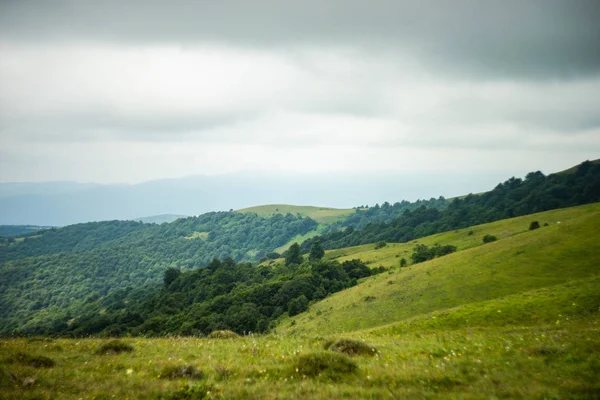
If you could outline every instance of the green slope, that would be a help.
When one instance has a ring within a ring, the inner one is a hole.
[[[600,271],[600,252],[597,245],[600,241],[600,203],[541,213],[436,235],[403,245],[391,245],[376,251],[372,245],[333,251],[326,256],[340,259],[359,258],[376,266],[380,264],[395,267],[388,273],[376,276],[355,287],[336,294],[312,306],[310,311],[293,318],[294,326],[289,320],[280,326],[279,331],[330,334],[372,328],[467,304],[481,302],[560,284],[577,279],[592,278]],[[396,267],[400,256],[409,257],[416,242],[427,244],[453,244],[460,250],[456,253],[403,269]],[[481,237],[488,232],[499,237],[497,242],[482,245]],[[528,230],[529,222],[535,220],[549,225],[533,231]]]
[[[270,216],[274,214],[285,214],[290,213],[294,215],[299,214],[302,216],[309,217],[318,222],[324,224],[332,223],[354,212],[354,209],[341,209],[324,207],[306,206],[302,206],[279,204],[272,204],[270,205],[264,205],[241,209],[236,211],[242,213],[255,213],[261,216]]]

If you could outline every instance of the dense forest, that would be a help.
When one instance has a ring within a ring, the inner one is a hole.
[[[91,335],[110,336],[132,335],[159,336],[170,334],[187,335],[205,335],[215,330],[228,329],[240,333],[267,331],[274,320],[285,314],[294,315],[306,310],[310,302],[321,299],[330,294],[355,285],[358,279],[383,271],[379,269],[372,270],[359,260],[342,262],[314,260],[310,262],[292,263],[277,263],[256,267],[250,263],[238,263],[228,258],[222,261],[215,259],[204,268],[183,272],[179,269],[171,267],[162,273],[163,283],[151,283],[135,289],[130,287],[112,292],[107,296],[88,295],[78,307],[53,308],[42,318],[36,318],[10,331],[4,329],[0,333],[71,336],[78,337]]]
[[[351,227],[355,229],[360,229],[371,223],[390,222],[395,219],[402,216],[405,211],[411,211],[423,207],[433,208],[441,210],[446,209],[450,203],[450,201],[441,196],[437,199],[432,198],[428,200],[418,200],[414,202],[410,202],[405,200],[391,204],[385,201],[382,205],[377,204],[371,207],[365,206],[355,207],[355,212],[349,215],[343,219],[332,224],[328,230],[330,232],[338,231],[347,227]]]
[[[276,215],[271,218],[260,217],[255,214],[242,214],[231,212],[217,212],[178,220],[172,223],[159,225],[128,221],[113,221],[81,224],[40,232],[33,236],[25,236],[18,242],[0,245],[0,326],[4,332],[66,308],[82,306],[90,295],[101,297],[118,290],[160,281],[162,273],[168,268],[175,267],[185,270],[205,266],[214,258],[254,261],[260,259],[268,252],[288,242],[297,235],[313,230],[318,225],[314,220],[291,215]]]
[[[513,178],[497,185],[493,190],[477,195],[472,194],[452,200],[444,210],[422,206],[412,211],[406,209],[401,216],[388,223],[372,223],[359,230],[349,227],[344,230],[314,237],[301,244],[302,252],[308,252],[314,242],[320,242],[325,249],[332,249],[371,243],[379,241],[404,242],[442,232],[528,214],[600,201],[600,164],[587,161],[572,170],[546,176],[538,171],[527,174],[525,179]]]

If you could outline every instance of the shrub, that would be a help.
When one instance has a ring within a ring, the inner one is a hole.
[[[215,339],[234,339],[239,337],[240,336],[236,333],[230,330],[218,330],[211,332],[208,336],[208,338]]]
[[[472,236],[474,234],[473,230],[471,230],[468,232],[468,236]]]
[[[326,349],[337,352],[345,354],[351,356],[375,356],[378,352],[376,348],[365,343],[360,341],[348,339],[340,339],[333,342],[329,341],[325,343]]]
[[[540,225],[538,221],[532,221],[529,226],[529,230],[534,230],[540,228]]]
[[[384,241],[380,241],[375,244],[375,249],[379,249],[384,247],[388,244]]]
[[[497,240],[497,237],[489,234],[486,234],[483,238],[483,243],[488,243],[493,242]]]
[[[54,366],[55,364],[54,360],[48,357],[42,356],[38,356],[20,352],[16,354],[12,360],[13,362],[28,366],[35,368],[49,368]]]
[[[295,370],[300,374],[309,377],[318,377],[320,376],[332,379],[338,379],[348,374],[352,374],[356,372],[358,368],[357,364],[345,355],[331,352],[319,352],[301,355],[297,357],[294,364]]]
[[[169,366],[164,368],[159,376],[164,379],[171,379],[171,380],[184,378],[188,379],[199,380],[203,379],[205,376],[203,372],[199,370],[194,366],[190,365],[186,365],[182,366]]]
[[[130,345],[126,343],[119,341],[115,340],[104,344],[95,352],[98,354],[119,354],[125,352],[132,352],[134,348]]]

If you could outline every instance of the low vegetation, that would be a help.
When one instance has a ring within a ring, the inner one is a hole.
[[[162,369],[162,371],[159,376],[164,379],[172,379],[170,380],[179,379],[202,380],[206,375],[200,370],[193,365],[178,365],[176,366],[168,366]]]
[[[324,347],[325,349],[345,354],[349,356],[375,356],[379,353],[376,348],[361,341],[350,339],[339,339],[325,342]]]

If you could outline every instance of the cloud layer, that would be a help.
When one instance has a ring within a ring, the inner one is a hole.
[[[0,4],[0,181],[73,179],[105,182],[142,180],[207,173],[214,174],[242,171],[338,172],[379,171],[466,171],[476,163],[481,170],[500,171],[507,165],[525,171],[541,168],[550,172],[600,154],[600,26],[597,22],[600,8],[595,1],[483,2],[479,1],[409,2],[380,0],[365,2],[337,1],[292,3],[275,1],[167,2],[79,1],[11,1]]]

